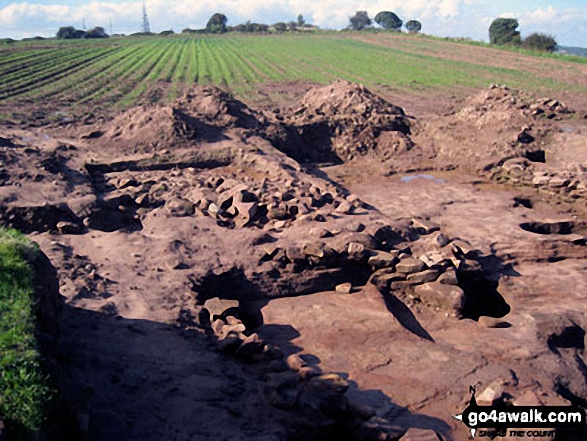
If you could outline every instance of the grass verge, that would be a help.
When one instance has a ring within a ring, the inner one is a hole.
[[[47,384],[47,378],[42,372],[35,334],[35,319],[33,311],[34,295],[32,281],[32,271],[25,256],[37,252],[37,248],[23,236],[17,232],[0,228],[0,417],[6,426],[6,430],[12,441],[36,440],[44,418],[45,409],[52,392]]]

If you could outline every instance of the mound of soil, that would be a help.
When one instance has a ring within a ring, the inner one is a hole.
[[[292,144],[304,145],[303,151],[299,152],[301,159],[319,162],[346,161],[359,156],[374,155],[388,158],[398,151],[411,149],[413,145],[410,139],[410,122],[403,109],[388,102],[371,92],[362,85],[343,81],[337,81],[329,86],[311,89],[297,104],[277,115],[276,119],[285,127],[270,134],[272,142],[280,149],[287,152],[292,150]]]
[[[456,114],[457,118],[474,122],[479,129],[489,125],[508,123],[508,125],[519,123],[521,119],[526,120],[536,117],[553,119],[561,115],[573,113],[573,111],[557,100],[548,98],[533,99],[521,91],[509,89],[508,87],[494,84],[489,89],[471,97],[466,102],[466,106]]]
[[[189,144],[195,141],[213,142],[225,139],[223,132],[228,129],[237,128],[252,130],[259,129],[262,125],[258,115],[244,104],[219,88],[208,86],[196,86],[170,105],[163,106],[159,105],[137,107],[129,110],[113,120],[105,133],[105,137],[126,145],[131,145],[140,150],[150,150],[149,148],[177,146]]]

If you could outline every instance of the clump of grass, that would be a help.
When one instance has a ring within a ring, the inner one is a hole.
[[[0,417],[4,422],[11,439],[20,440],[35,440],[43,422],[46,403],[51,395],[46,376],[42,373],[35,335],[35,319],[33,309],[32,271],[25,257],[38,250],[21,234],[14,231],[0,228]]]

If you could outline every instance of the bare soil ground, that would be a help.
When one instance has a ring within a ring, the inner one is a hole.
[[[587,405],[584,355],[586,271],[587,122],[578,110],[557,101],[495,86],[466,97],[379,96],[356,84],[339,82],[309,91],[307,84],[283,86],[283,102],[269,106],[270,99],[253,109],[214,87],[196,87],[172,104],[139,107],[112,118],[92,118],[66,127],[25,128],[5,125],[0,130],[0,223],[20,229],[37,242],[56,268],[65,305],[55,361],[68,423],[61,428],[60,439],[119,440],[343,440],[467,440],[470,432],[451,416],[465,409],[472,384],[481,395],[512,403]],[[584,433],[558,433],[556,439],[584,439]]]

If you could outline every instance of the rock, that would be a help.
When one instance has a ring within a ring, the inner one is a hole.
[[[76,223],[72,222],[60,221],[62,222],[58,222],[56,226],[59,233],[62,234],[74,234],[72,235],[82,234],[83,230],[82,226]]]
[[[571,219],[564,219],[560,220],[550,220],[527,222],[522,223],[520,226],[523,230],[528,231],[534,233],[546,235],[551,234],[572,234],[575,226],[575,222]]]
[[[440,225],[428,220],[412,219],[412,229],[416,232],[421,235],[427,235],[440,230]]]
[[[285,372],[275,373],[267,375],[266,378],[265,394],[268,396],[270,404],[275,407],[282,409],[289,409],[293,408],[298,400],[298,391],[297,387],[299,383],[299,377],[295,372],[287,371]]]
[[[458,258],[468,257],[466,258],[476,257],[480,252],[480,250],[474,248],[469,242],[459,239],[458,239],[451,242],[451,248],[454,255]]]
[[[350,283],[342,283],[344,284],[337,285],[335,289],[336,292],[340,294],[350,294],[352,290],[352,284]]]
[[[354,211],[355,207],[353,204],[346,200],[341,202],[335,210],[337,213],[346,214],[350,214]]]
[[[405,281],[406,279],[405,275],[392,272],[392,270],[388,268],[384,268],[373,273],[370,279],[371,283],[375,285],[379,290],[386,290],[390,288],[392,282]]]
[[[398,256],[399,252],[395,251],[387,252],[381,251],[377,251],[375,255],[371,256],[368,261],[369,265],[374,269],[372,270],[378,270],[384,268],[392,268],[399,261]]]
[[[412,427],[407,431],[403,437],[401,437],[400,441],[439,441],[440,437],[433,430],[416,428]]]
[[[249,225],[254,219],[258,211],[258,204],[255,202],[234,202],[233,206],[238,210],[238,211],[234,219],[235,226],[241,228]]]
[[[440,271],[436,269],[430,269],[421,272],[409,274],[407,277],[408,281],[414,284],[419,284],[431,282],[437,279],[440,273]]]
[[[325,256],[325,244],[322,242],[312,242],[314,243],[305,244],[302,249],[302,253],[307,256],[313,256],[321,258]]]
[[[457,286],[442,284],[438,282],[431,282],[415,286],[414,292],[423,302],[439,308],[455,312],[457,315],[460,314],[463,308],[465,300],[465,296],[463,290]]]
[[[310,236],[318,238],[326,238],[333,237],[333,234],[328,230],[324,228],[315,227],[315,228],[310,229],[309,234]]]
[[[191,216],[195,213],[195,204],[189,201],[182,199],[176,199],[169,202],[166,206],[172,216],[178,217],[182,217]]]
[[[265,346],[265,342],[257,335],[259,334],[254,333],[244,339],[242,343],[236,352],[236,355],[242,358],[248,359],[262,352]]]
[[[279,205],[275,207],[271,207],[268,209],[267,218],[270,220],[286,220],[290,218],[290,214],[287,206],[283,205]]]
[[[347,409],[350,414],[355,416],[365,421],[366,421],[375,416],[376,416],[376,410],[371,407],[354,403],[351,401],[348,405]]]
[[[210,215],[215,216],[220,212],[220,208],[214,203],[210,203],[210,204],[207,209],[210,214]]]
[[[436,248],[442,248],[449,244],[450,242],[450,238],[446,235],[443,233],[439,232],[435,232],[431,234],[430,233],[429,239],[432,246]]]
[[[532,181],[532,184],[536,187],[544,186],[549,184],[551,178],[547,176],[535,176]]]
[[[555,177],[551,178],[548,184],[550,188],[557,189],[565,187],[569,185],[570,181],[571,180],[561,177]]]
[[[300,247],[296,246],[289,246],[285,251],[285,253],[288,259],[292,262],[296,262],[305,261],[305,256],[302,251]]]
[[[291,369],[297,372],[298,371],[303,368],[307,366],[307,362],[301,358],[298,354],[293,354],[289,356],[288,356],[286,360],[287,366]]]
[[[367,255],[365,247],[362,243],[352,242],[348,244],[347,252],[350,259],[354,260],[359,261],[363,260],[366,256]]]
[[[300,379],[305,380],[322,375],[322,371],[319,367],[315,366],[305,366],[307,367],[302,367],[298,372]]]
[[[521,174],[524,172],[529,165],[529,162],[524,158],[520,158],[516,158],[510,159],[504,162],[502,166],[503,170],[507,171],[508,173]]]
[[[361,424],[357,431],[358,439],[366,441],[393,441],[398,440],[405,434],[406,430],[399,425],[394,424],[386,419],[378,416],[373,416],[367,421]]]
[[[273,243],[277,241],[277,239],[267,233],[265,233],[255,238],[251,241],[251,246],[256,246],[268,244]]]
[[[222,352],[230,354],[235,354],[241,346],[243,342],[239,336],[235,333],[229,333],[218,340],[217,343],[218,349]]]
[[[477,403],[480,406],[492,406],[494,402],[502,397],[504,392],[503,387],[503,381],[497,380],[489,385],[483,392],[476,397]]]
[[[221,316],[226,311],[233,308],[237,309],[239,306],[239,301],[235,300],[227,300],[216,297],[211,299],[206,300],[203,306],[209,311],[212,321],[215,316]]]
[[[349,387],[349,383],[337,374],[324,374],[310,378],[301,384],[301,388],[298,402],[302,409],[311,412],[322,412],[327,415],[337,415],[342,411],[346,410],[347,400],[345,394]]]
[[[508,328],[512,325],[503,319],[485,316],[481,316],[478,320],[478,324],[483,327],[486,328]]]
[[[227,324],[221,327],[220,332],[216,335],[221,338],[222,338],[226,336],[231,333],[238,335],[245,332],[246,331],[246,327],[241,323],[237,323],[239,324]]]
[[[454,286],[458,285],[458,281],[456,271],[457,270],[453,267],[454,268],[449,268],[442,274],[441,274],[437,280],[439,283],[447,285],[454,285]]]
[[[438,266],[444,267],[450,265],[450,260],[447,259],[443,253],[437,252],[429,252],[418,257],[423,262],[429,267]]]
[[[422,260],[413,258],[406,258],[401,260],[396,264],[395,268],[398,273],[403,274],[409,274],[416,273],[420,272],[424,270],[426,266]]]

